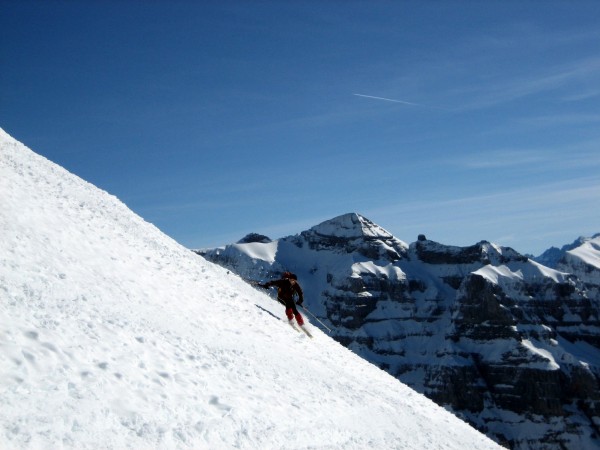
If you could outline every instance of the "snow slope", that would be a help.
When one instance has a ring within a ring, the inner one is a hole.
[[[597,288],[600,284],[600,234],[597,234],[590,238],[580,238],[582,244],[565,252],[564,258],[559,263],[559,268],[563,270],[569,270],[576,274],[581,279],[585,282],[596,287],[597,293]]]
[[[547,250],[541,255],[535,258],[535,260],[549,267],[555,268],[561,265],[567,264],[570,262],[579,262],[587,265],[596,270],[600,270],[600,232],[590,237],[580,237],[570,244],[565,245],[560,249],[553,247]]]
[[[342,347],[313,327],[314,340],[294,331],[283,320],[280,306],[230,273],[187,250],[127,209],[121,202],[24,147],[0,129],[0,336],[0,442],[2,448],[387,448],[434,449],[499,448],[496,444],[435,404]]]
[[[576,275],[581,280],[587,284],[589,289],[593,291],[591,295],[599,295],[600,275],[600,232],[590,237],[580,237],[570,244],[565,245],[560,249],[553,247],[547,250],[541,255],[536,258],[536,261],[553,268]]]
[[[567,252],[568,255],[578,258],[585,263],[598,269],[600,269],[600,234],[598,234],[588,239],[584,239],[582,245]]]

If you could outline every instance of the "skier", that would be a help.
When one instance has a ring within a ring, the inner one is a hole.
[[[301,328],[305,324],[302,316],[296,308],[296,304],[300,306],[303,304],[303,292],[297,280],[297,275],[287,271],[282,274],[281,279],[270,281],[264,284],[258,284],[258,286],[268,289],[275,285],[278,290],[278,299],[286,308],[286,314],[291,325],[293,326],[293,320],[295,316],[296,321]],[[294,297],[296,293],[298,295],[298,299],[297,303],[294,302]]]

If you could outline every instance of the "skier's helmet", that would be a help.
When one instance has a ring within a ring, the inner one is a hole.
[[[283,273],[282,278],[292,279],[297,280],[297,276],[294,274],[288,271],[287,271]]]

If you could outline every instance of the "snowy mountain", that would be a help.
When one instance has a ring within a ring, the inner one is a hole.
[[[560,249],[553,247],[547,250],[541,255],[535,259],[539,262],[553,268],[566,272],[574,274],[580,279],[586,283],[591,290],[595,289],[595,296],[600,295],[597,289],[600,284],[600,232],[590,238],[584,237],[580,237],[571,244],[565,245]]]
[[[410,246],[359,214],[350,213],[327,221],[297,235],[263,242],[242,242],[221,248],[198,251],[207,259],[224,266],[248,279],[267,280],[286,270],[296,272],[305,292],[305,303],[331,331],[334,338],[358,354],[437,402],[452,410],[498,442],[515,449],[600,448],[600,299],[597,288],[570,273],[544,266],[511,249],[483,241],[468,247],[448,246],[428,240],[423,234]],[[591,240],[585,253],[588,263],[595,245]]]
[[[0,231],[0,440],[2,449],[41,448],[195,448],[254,448],[426,448],[433,449],[498,448],[494,443],[462,421],[313,328],[314,340],[294,331],[282,319],[283,309],[263,292],[256,291],[238,277],[190,252],[130,211],[121,202],[24,147],[0,129]]]

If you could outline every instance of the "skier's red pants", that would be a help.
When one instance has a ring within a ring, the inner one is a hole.
[[[299,312],[293,313],[295,312],[291,310],[293,309],[291,308],[285,310],[285,315],[288,316],[288,320],[292,320],[295,316],[297,322],[300,326],[304,325],[304,320]]]
[[[293,300],[292,300],[288,302],[285,302],[285,315],[288,316],[288,320],[292,320],[295,316],[297,322],[300,326],[304,325],[304,319],[302,318],[302,314],[299,313]]]

